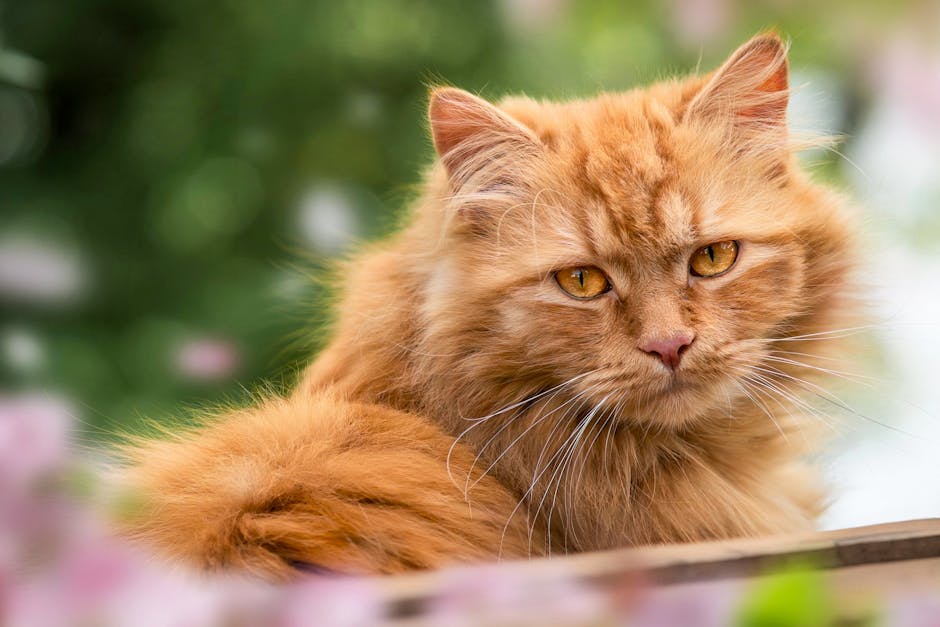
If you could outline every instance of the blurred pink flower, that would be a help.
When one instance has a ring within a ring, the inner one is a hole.
[[[629,611],[630,624],[645,627],[671,627],[675,625],[694,625],[698,627],[722,627],[733,623],[734,614],[743,597],[741,583],[736,581],[711,581],[661,587],[653,587],[640,594]]]
[[[571,0],[502,0],[499,6],[507,24],[518,32],[530,32],[543,30],[562,16],[567,9]]]
[[[275,613],[277,627],[303,627],[309,625],[327,625],[339,627],[349,627],[380,624],[383,620],[385,607],[378,587],[374,581],[368,579],[312,577],[285,589],[278,599]]]
[[[932,594],[928,591],[923,591],[920,595],[897,599],[890,603],[884,615],[883,624],[895,627],[940,627],[940,596]]]
[[[205,338],[200,338],[184,342],[178,348],[175,355],[175,366],[180,373],[193,379],[211,381],[225,378],[233,374],[240,362],[240,356],[238,350],[232,342],[226,340]]]
[[[873,91],[878,97],[890,99],[903,106],[908,114],[914,117],[923,130],[940,134],[940,47],[933,38],[921,38],[910,32],[901,32],[892,39],[875,59],[870,70]],[[934,36],[940,36],[940,28]]]
[[[71,411],[64,401],[52,397],[36,395],[0,396],[0,500],[19,492],[40,477],[64,466],[68,456],[67,441],[72,422]]]
[[[517,569],[507,565],[493,565],[447,571],[439,574],[439,589],[426,609],[427,617],[431,624],[452,627],[479,625],[594,625],[611,616],[612,604],[610,598],[600,590],[587,587],[561,572],[534,579],[530,570]]]
[[[683,45],[690,48],[716,40],[729,30],[734,12],[732,5],[732,0],[671,0],[671,20],[678,42]]]

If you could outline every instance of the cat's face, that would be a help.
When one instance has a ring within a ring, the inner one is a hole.
[[[441,89],[432,98],[431,119],[437,148],[446,167],[449,190],[442,251],[426,288],[429,334],[465,356],[463,376],[528,382],[528,389],[549,390],[562,384],[564,395],[587,407],[617,408],[617,415],[642,423],[676,427],[747,395],[747,381],[761,376],[775,339],[820,330],[848,267],[845,223],[832,197],[806,183],[793,164],[785,124],[787,85],[785,51],[777,38],[766,36],[750,41],[710,78],[663,84],[644,90],[557,105],[514,98],[495,108],[463,92]]]

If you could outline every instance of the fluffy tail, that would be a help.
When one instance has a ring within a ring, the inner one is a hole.
[[[453,562],[520,556],[543,544],[539,539],[530,540],[523,511],[511,516],[517,500],[490,476],[478,482],[471,493],[471,506],[449,476],[445,462],[453,440],[424,418],[379,406],[350,403],[326,396],[298,397],[270,400],[257,407],[218,416],[203,427],[178,433],[166,439],[133,442],[123,449],[128,463],[121,472],[121,484],[140,500],[124,527],[129,535],[171,558],[207,570],[238,569],[281,581],[309,568],[351,573],[392,573],[439,566]],[[473,454],[458,446],[450,458],[455,477],[464,477],[472,466]]]

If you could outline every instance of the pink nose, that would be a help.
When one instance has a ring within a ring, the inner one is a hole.
[[[662,361],[662,363],[673,371],[677,369],[681,360],[683,354],[693,341],[695,337],[693,333],[689,332],[679,332],[672,335],[664,337],[655,337],[641,340],[639,347],[643,351],[656,356]]]

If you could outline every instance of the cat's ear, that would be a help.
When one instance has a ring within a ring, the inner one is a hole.
[[[744,138],[786,142],[786,111],[789,97],[787,47],[776,33],[766,33],[754,37],[743,45],[716,71],[689,105],[685,119],[725,125],[734,135]]]
[[[429,120],[435,148],[451,179],[458,183],[467,181],[481,170],[495,163],[510,164],[517,163],[520,158],[538,151],[540,143],[532,131],[490,103],[458,88],[442,87],[431,90],[429,107]]]

